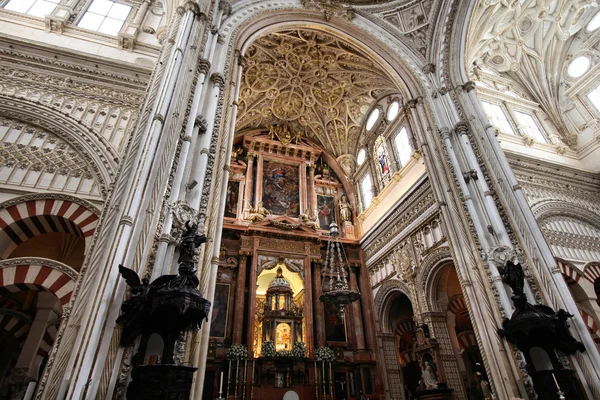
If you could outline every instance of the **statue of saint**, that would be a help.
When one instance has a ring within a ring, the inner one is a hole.
[[[260,222],[264,220],[267,216],[271,214],[270,211],[263,207],[263,203],[259,201],[257,209],[251,208],[250,207],[249,212],[248,216],[244,219],[254,222]]]
[[[422,370],[422,379],[421,377],[422,384],[427,390],[432,389],[438,389],[438,383],[436,378],[435,373],[430,363],[423,361],[421,366]]]
[[[341,195],[341,196],[338,202],[339,207],[341,220],[345,222],[346,221],[352,222],[352,213],[353,209],[352,207],[347,200],[345,195]]]

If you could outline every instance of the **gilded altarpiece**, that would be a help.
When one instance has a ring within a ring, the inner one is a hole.
[[[327,310],[318,297],[323,293],[322,272],[330,224],[335,221],[353,226],[354,221],[340,220],[340,202],[354,198],[351,186],[342,183],[343,169],[302,136],[287,126],[275,127],[268,132],[259,130],[247,132],[236,137],[231,162],[231,178],[228,185],[221,254],[213,313],[209,370],[217,377],[223,371],[229,398],[254,396],[269,400],[281,399],[288,390],[293,390],[303,399],[315,399],[325,383],[326,391],[346,392],[342,398],[357,399],[361,391],[374,397],[381,388],[375,369],[373,332],[368,332],[373,325],[368,276],[362,272],[359,243],[343,229],[342,238],[351,266],[345,267],[351,287],[360,291],[365,290],[363,303],[358,302],[346,308],[345,318],[340,318],[334,310]],[[335,350],[336,358],[330,373],[326,368],[324,382],[322,366],[315,364],[315,349],[328,346]],[[227,361],[227,349],[236,344],[248,346],[248,361],[242,366]]]

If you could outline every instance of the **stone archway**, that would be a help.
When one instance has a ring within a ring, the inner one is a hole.
[[[3,395],[15,396],[37,382],[56,338],[64,308],[70,301],[78,275],[77,271],[62,263],[46,259],[32,258],[12,258],[14,259],[0,261],[0,294],[5,301],[1,305],[0,314],[3,318],[0,324],[3,345],[8,347],[7,351],[0,360],[2,374],[0,378],[2,384],[0,390]]]
[[[375,300],[376,312],[380,319],[378,323],[377,336],[383,362],[384,384],[387,396],[391,399],[407,399],[406,395],[414,395],[417,393],[406,392],[405,375],[404,367],[413,361],[412,356],[412,347],[414,340],[414,333],[415,327],[412,303],[406,293],[409,293],[400,281],[392,280],[384,283],[377,293]],[[410,389],[415,390],[412,385]]]

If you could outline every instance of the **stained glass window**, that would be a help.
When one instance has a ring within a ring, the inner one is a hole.
[[[385,186],[389,182],[391,173],[389,166],[389,158],[386,144],[383,136],[379,136],[375,141],[374,150],[374,156],[376,164],[376,168],[379,173],[380,182]]]

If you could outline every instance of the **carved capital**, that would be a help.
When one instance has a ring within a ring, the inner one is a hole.
[[[209,71],[211,67],[211,63],[208,60],[204,59],[200,59],[198,62],[198,72],[206,75]]]
[[[468,135],[469,131],[469,129],[468,124],[464,121],[460,121],[455,125],[454,129],[457,134],[462,135]]]
[[[442,127],[444,128],[439,128],[439,134],[442,140],[446,140],[449,139],[450,135],[450,129],[447,127]]]
[[[224,16],[228,16],[231,14],[232,10],[232,5],[229,1],[225,0],[221,0],[219,3],[219,9],[222,11]]]
[[[219,87],[220,91],[221,90],[224,88],[225,84],[225,80],[224,76],[220,73],[213,73],[210,78],[210,80],[214,85]]]

